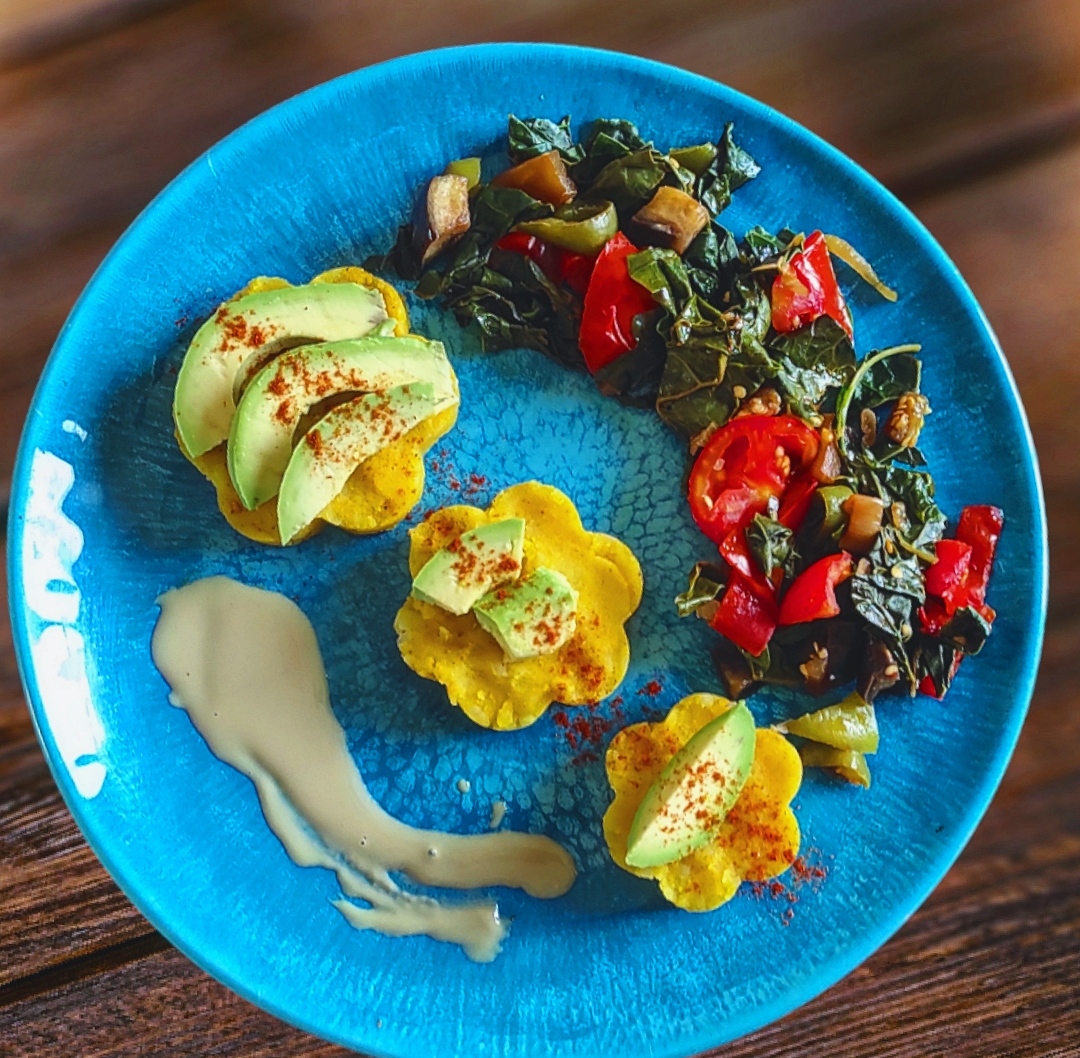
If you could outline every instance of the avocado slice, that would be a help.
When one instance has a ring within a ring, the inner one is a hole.
[[[473,610],[480,625],[494,637],[511,660],[518,660],[554,652],[572,637],[576,628],[576,610],[579,596],[562,573],[541,566],[516,584],[489,592],[474,605]]]
[[[341,492],[353,471],[368,458],[408,432],[425,419],[456,402],[454,397],[437,397],[432,382],[411,382],[376,393],[363,395],[335,407],[306,433],[293,451],[280,485],[276,507],[281,543],[287,544],[319,515],[322,510]]]
[[[173,413],[178,435],[185,450],[194,458],[216,447],[228,437],[235,407],[234,381],[248,362],[265,364],[276,352],[302,344],[363,337],[389,318],[380,292],[354,283],[320,283],[296,287],[286,287],[254,293],[222,304],[195,334],[180,369],[174,395]]]
[[[752,715],[743,703],[739,703],[700,729],[672,758],[646,793],[636,813],[629,832],[626,861],[630,866],[643,868],[663,865],[679,859],[710,841],[741,793],[752,767],[756,743],[755,727]]]
[[[230,476],[243,505],[250,511],[275,496],[292,455],[294,433],[303,416],[321,402],[344,393],[377,393],[409,382],[431,382],[438,399],[458,400],[456,380],[442,344],[414,336],[371,335],[365,338],[305,346],[284,353],[257,374],[245,391],[234,416],[227,451]]]
[[[522,566],[525,523],[521,518],[509,518],[479,526],[463,534],[432,557],[417,574],[412,584],[412,595],[419,600],[442,608],[456,615],[467,614],[476,602],[494,588],[515,580],[520,576]]]

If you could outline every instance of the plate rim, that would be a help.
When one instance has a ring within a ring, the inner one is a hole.
[[[401,1058],[401,1054],[383,1049],[374,1039],[353,1040],[317,1023],[302,1010],[293,1011],[247,987],[243,980],[218,965],[216,959],[177,936],[149,892],[145,893],[116,866],[107,850],[108,840],[89,825],[69,774],[59,763],[56,747],[42,710],[40,692],[32,664],[22,576],[24,511],[35,436],[42,420],[39,406],[58,368],[60,350],[73,321],[93,297],[100,280],[151,212],[219,150],[240,148],[283,111],[298,106],[317,107],[323,97],[332,97],[344,82],[373,81],[395,67],[402,72],[477,56],[522,59],[538,53],[605,65],[608,70],[650,75],[690,90],[725,94],[763,123],[776,126],[842,170],[905,226],[942,272],[964,310],[981,325],[1003,388],[1012,397],[1010,410],[1024,443],[1020,454],[1034,514],[1034,633],[1026,649],[1018,691],[982,779],[969,796],[952,841],[940,849],[896,908],[847,948],[820,963],[809,975],[766,1002],[650,1049],[655,1058],[674,1058],[714,1048],[753,1033],[794,1011],[835,985],[885,944],[932,894],[967,845],[994,797],[1013,753],[1032,698],[1045,634],[1049,570],[1046,508],[1038,458],[1024,405],[995,331],[957,267],[918,217],[868,171],[815,133],[771,107],[719,81],[667,63],[608,49],[555,43],[510,41],[459,45],[409,53],[353,70],[296,94],[257,114],[205,150],[168,182],[134,218],[101,261],[71,309],[53,345],[37,383],[21,434],[13,469],[7,527],[8,610],[17,667],[34,728],[54,781],[85,840],[118,887],[150,924],[195,965],[247,1001],[298,1029],[353,1050],[359,1047],[374,1058]]]

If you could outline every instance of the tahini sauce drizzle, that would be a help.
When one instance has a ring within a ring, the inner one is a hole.
[[[413,828],[391,817],[371,797],[347,748],[345,734],[332,713],[323,663],[313,628],[301,610],[283,595],[250,587],[226,577],[210,577],[164,594],[152,642],[153,660],[171,687],[170,702],[185,709],[213,752],[253,780],[267,822],[296,864],[334,869],[344,893],[371,905],[363,908],[342,899],[334,904],[354,927],[399,936],[422,934],[460,945],[475,961],[493,960],[507,931],[494,901],[451,906],[400,891],[388,872],[401,871],[420,884],[461,889],[500,885],[521,888],[534,897],[554,898],[568,891],[577,873],[569,853],[548,837],[509,832],[464,836]]]

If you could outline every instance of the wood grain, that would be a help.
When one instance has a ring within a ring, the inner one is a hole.
[[[1046,785],[1017,806],[1007,794],[996,802],[971,846],[934,896],[893,941],[840,984],[802,1010],[747,1039],[713,1053],[724,1058],[909,1058],[928,1054],[1044,1058],[1077,1054],[1080,1020],[1075,991],[1076,939],[1068,924],[1080,921],[1080,829],[1074,809],[1079,785],[1074,779]],[[320,1058],[347,1053],[289,1028],[236,997],[169,950],[0,1008],[0,1034],[14,1058],[56,1054],[98,1058],[130,1058],[151,1054],[202,1054],[233,1058],[288,1054],[293,1058]],[[1069,820],[1064,836],[1058,822]]]
[[[1080,113],[1080,9],[1070,0],[804,0],[797,2],[678,0],[664,4],[618,0],[557,0],[517,5],[489,0],[423,6],[367,0],[195,0],[0,75],[0,256],[32,248],[73,233],[124,223],[178,170],[225,133],[271,104],[322,80],[405,51],[490,39],[554,40],[630,50],[687,67],[744,89],[812,127],[889,182],[899,182],[951,158],[991,147],[991,161],[1015,161],[1009,136],[1033,127],[1065,125]]]
[[[1036,696],[1007,779],[974,840],[930,901],[888,945],[836,988],[776,1025],[719,1052],[732,1058],[777,1056],[908,1058],[927,1055],[1063,1058],[1080,1054],[1080,679],[1080,424],[1073,410],[1080,381],[1080,339],[1074,321],[1080,272],[1080,50],[1080,8],[1071,0],[736,0],[722,5],[690,0],[664,6],[615,0],[554,0],[518,6],[473,0],[453,6],[377,5],[360,0],[182,0],[99,33],[79,31],[0,69],[0,312],[7,340],[0,349],[0,490],[3,496],[23,415],[48,348],[77,293],[126,222],[177,169],[233,126],[286,95],[347,69],[409,50],[491,37],[566,40],[636,51],[705,72],[780,106],[919,199],[919,214],[962,268],[1000,336],[1027,405],[1047,484],[1052,568],[1049,625]],[[30,729],[5,623],[0,628],[0,1054],[77,1056],[174,1054],[328,1056],[346,1053],[281,1025],[212,982],[170,949],[127,902],[88,850],[60,800]]]

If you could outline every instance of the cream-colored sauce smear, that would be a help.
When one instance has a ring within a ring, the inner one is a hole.
[[[460,945],[473,960],[493,960],[507,931],[494,901],[452,905],[401,891],[389,874],[399,870],[419,884],[460,890],[498,885],[520,888],[534,897],[554,898],[568,891],[577,871],[567,851],[547,837],[509,831],[465,836],[411,827],[390,816],[372,798],[347,748],[345,733],[332,712],[323,662],[313,628],[301,609],[281,594],[250,587],[226,577],[211,577],[165,593],[158,601],[162,611],[152,639],[152,658],[171,688],[170,702],[186,710],[215,755],[247,775],[254,782],[267,822],[296,864],[334,869],[345,895],[367,902],[366,908],[342,899],[334,904],[353,926],[398,936],[421,934]]]

